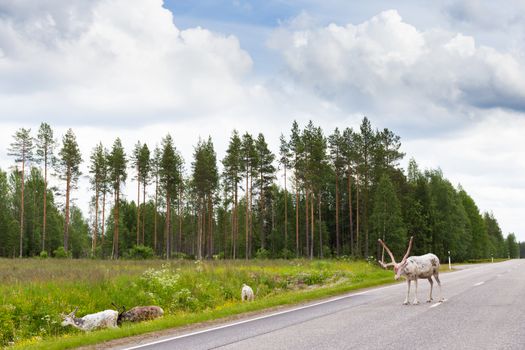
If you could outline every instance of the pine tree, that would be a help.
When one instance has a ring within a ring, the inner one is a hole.
[[[48,166],[53,166],[55,162],[54,151],[57,142],[54,140],[53,131],[47,123],[41,123],[38,133],[36,143],[37,151],[36,149],[37,161],[44,163],[44,180],[43,203],[43,213],[42,236],[42,246],[41,251],[45,251],[46,234],[47,224],[47,210]]]
[[[198,260],[203,258],[202,250],[206,239],[207,243],[207,256],[210,257],[213,253],[213,197],[217,188],[218,182],[218,173],[216,159],[216,155],[211,138],[210,136],[206,142],[199,140],[194,152],[194,161],[192,162],[193,174],[193,180],[194,190],[197,196],[198,220],[198,233],[197,254]]]
[[[284,245],[285,249],[288,249],[288,206],[287,201],[288,197],[287,182],[287,171],[290,167],[291,162],[290,158],[291,158],[290,146],[283,135],[281,133],[280,140],[280,148],[279,152],[280,156],[279,162],[284,170],[284,241]]]
[[[139,158],[139,168],[140,170],[143,189],[143,208],[144,206],[142,217],[142,244],[145,245],[145,225],[146,219],[145,221],[146,191],[146,187],[150,180],[151,170],[151,166],[150,151],[146,143],[144,143],[140,151]]]
[[[256,175],[257,157],[255,146],[253,138],[249,133],[245,133],[242,138],[241,152],[242,154],[242,165],[241,169],[244,174],[245,184],[245,239],[245,259],[251,258],[253,229],[252,224],[252,188],[253,176]]]
[[[355,180],[357,197],[356,201],[357,207],[356,213],[357,221],[356,230],[357,234],[354,236],[354,226],[352,200],[352,180],[356,171],[357,155],[357,145],[358,145],[356,133],[350,128],[346,128],[343,132],[342,139],[343,137],[341,150],[345,165],[347,177],[348,215],[349,223],[348,227],[349,235],[350,251],[352,255],[358,255],[358,249],[355,249],[354,244],[359,247],[359,239],[358,241],[359,233],[359,197],[357,175]]]
[[[333,168],[335,176],[335,210],[336,214],[335,218],[336,230],[336,255],[339,256],[340,252],[340,236],[339,213],[340,205],[339,184],[339,180],[342,174],[343,169],[344,165],[343,150],[344,146],[344,139],[337,127],[329,138],[330,152],[331,164]]]
[[[162,156],[162,152],[157,145],[154,150],[153,156],[151,159],[151,171],[153,176],[155,180],[155,187],[154,210],[154,227],[153,247],[155,254],[159,254],[158,242],[157,240],[158,226],[157,228],[158,222],[158,211],[160,176],[161,162]]]
[[[20,208],[20,220],[19,224],[20,228],[19,245],[19,257],[23,257],[23,243],[24,221],[24,195],[25,173],[25,164],[33,159],[33,140],[30,134],[30,129],[22,128],[15,132],[14,138],[14,142],[10,144],[7,155],[15,157],[15,162],[22,162],[21,179]]]
[[[303,150],[304,146],[303,146],[298,123],[294,120],[291,131],[291,135],[289,144],[289,148],[291,152],[292,156],[292,166],[294,170],[295,190],[295,218],[296,240],[296,255],[298,258],[300,254],[299,235],[299,206],[300,208],[299,195],[300,179],[301,175],[300,173]]]
[[[264,226],[266,214],[266,198],[271,195],[270,187],[275,179],[275,172],[276,170],[273,164],[275,156],[269,149],[263,134],[259,133],[258,137],[254,144],[257,162],[255,165],[257,166],[257,177],[255,183],[256,186],[259,190],[259,205],[261,238],[260,236],[261,249],[266,249],[266,244],[267,230]]]
[[[177,195],[177,186],[180,184],[181,180],[179,172],[181,159],[175,149],[171,135],[168,134],[162,141],[162,153],[159,166],[159,180],[164,192],[166,203],[166,223],[165,227],[166,259],[169,259],[171,254],[172,240],[171,234],[172,230],[171,222],[172,202]]]
[[[141,176],[142,178],[141,170],[141,166],[140,155],[142,146],[139,140],[135,146],[133,150],[132,156],[131,158],[132,164],[136,170],[136,175],[135,179],[137,182],[137,202],[136,211],[137,209],[136,216],[136,245],[138,246],[140,243],[140,198]]]
[[[59,153],[59,158],[57,168],[60,178],[66,182],[65,213],[64,240],[64,248],[67,253],[68,249],[70,219],[70,205],[71,191],[76,188],[76,186],[78,179],[81,174],[80,167],[82,160],[79,148],[74,134],[72,129],[68,129],[62,140],[62,147]]]
[[[113,239],[112,258],[117,259],[119,258],[119,230],[120,220],[119,216],[120,200],[120,193],[121,185],[126,182],[127,174],[126,170],[127,166],[127,161],[125,152],[120,139],[118,137],[113,144],[112,150],[108,158],[109,170],[109,177],[112,184],[114,196],[114,209],[113,216],[114,226]]]
[[[107,164],[105,150],[101,142],[93,150],[90,158],[91,160],[89,171],[92,176],[90,180],[91,186],[95,193],[95,212],[94,225],[92,245],[92,254],[95,254],[97,246],[97,241],[99,233],[99,207],[100,195],[103,189],[105,178],[104,178],[107,174]]]
[[[230,139],[229,145],[225,157],[222,161],[224,170],[223,171],[224,188],[232,192],[233,201],[232,217],[231,234],[232,258],[236,260],[237,252],[237,240],[239,235],[238,200],[238,190],[239,184],[242,179],[241,171],[242,173],[241,164],[242,160],[241,149],[242,144],[238,132],[234,130]]]

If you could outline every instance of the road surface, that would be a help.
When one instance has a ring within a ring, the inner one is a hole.
[[[353,293],[267,315],[245,319],[206,329],[194,330],[186,334],[151,340],[141,340],[142,344],[136,344],[120,347],[127,350],[138,349],[241,349],[245,350],[262,349],[429,349],[525,349],[525,260],[513,260],[500,263],[467,266],[463,270],[440,275],[446,301],[442,303],[426,303],[430,284],[425,280],[419,280],[419,305],[402,305],[406,291],[406,283],[371,289]],[[434,282],[434,300],[439,296],[439,290]]]

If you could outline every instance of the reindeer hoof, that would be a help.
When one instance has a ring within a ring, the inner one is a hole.
[[[419,301],[418,300],[414,300],[413,305],[418,305],[419,303]]]
[[[425,302],[430,303],[434,300],[433,299],[429,299]]]
[[[406,301],[402,304],[405,305],[409,305],[411,304],[407,301]]]

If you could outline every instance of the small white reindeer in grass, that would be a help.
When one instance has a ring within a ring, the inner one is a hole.
[[[411,281],[415,282],[416,289],[413,304],[419,304],[417,297],[418,279],[427,279],[430,283],[430,293],[427,302],[431,302],[433,300],[432,295],[433,283],[432,276],[438,284],[440,291],[440,297],[439,302],[443,302],[444,298],[442,297],[441,284],[439,278],[439,269],[440,265],[439,258],[435,255],[430,253],[420,256],[408,256],[412,247],[413,240],[413,236],[411,236],[408,248],[401,262],[397,263],[391,251],[381,239],[378,240],[390,256],[392,261],[391,263],[385,264],[384,261],[379,261],[379,264],[386,269],[390,266],[394,266],[395,278],[397,281],[400,276],[405,276],[408,284],[407,296],[404,302],[405,305],[409,304],[409,295],[410,293]]]
[[[70,325],[78,329],[85,331],[91,331],[96,329],[107,328],[117,328],[118,311],[112,310],[107,310],[92,314],[85,315],[84,317],[80,318],[75,317],[75,314],[78,309],[78,306],[74,311],[69,314],[61,314],[63,319],[62,326]]]

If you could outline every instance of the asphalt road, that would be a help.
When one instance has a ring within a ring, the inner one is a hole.
[[[241,349],[245,350],[262,349],[476,349],[525,349],[525,260],[512,260],[507,262],[470,266],[460,271],[440,275],[446,301],[442,303],[426,303],[430,284],[425,280],[419,280],[419,305],[402,305],[406,291],[406,283],[377,288],[350,294],[268,315],[238,321],[169,338],[153,340],[143,344],[136,344],[126,349]],[[434,283],[434,299],[439,298],[439,291]]]

